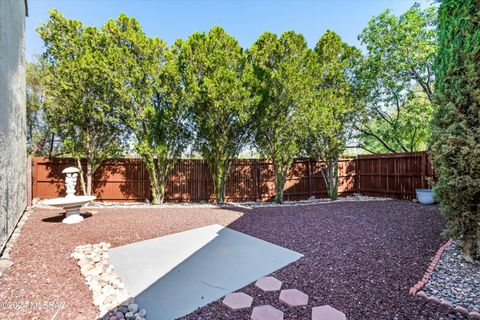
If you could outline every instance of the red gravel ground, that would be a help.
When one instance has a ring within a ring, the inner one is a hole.
[[[91,209],[98,212],[81,223],[73,225],[63,224],[57,210],[38,209],[27,222],[11,254],[14,264],[0,279],[0,319],[51,319],[57,310],[41,303],[65,303],[54,319],[94,319],[97,312],[92,303],[91,295],[70,255],[76,245],[106,241],[116,246],[216,223],[302,253],[305,257],[272,274],[283,282],[283,288],[296,288],[310,295],[308,307],[288,308],[278,302],[279,292],[263,293],[252,284],[241,290],[254,297],[253,305],[271,304],[285,312],[285,319],[310,319],[311,307],[328,304],[346,313],[348,319],[396,319],[401,320],[456,318],[445,308],[408,295],[409,289],[424,272],[438,248],[445,240],[439,236],[444,224],[437,207],[397,201],[372,201],[368,202],[342,202],[294,207],[275,207],[251,209],[213,208],[185,208],[163,209],[125,208]],[[249,319],[250,310],[230,312],[218,300],[187,316],[183,319]],[[34,306],[26,306],[26,302],[40,303]]]

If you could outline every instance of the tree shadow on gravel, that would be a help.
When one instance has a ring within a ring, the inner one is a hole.
[[[188,320],[208,319],[213,320],[227,319],[244,320],[250,319],[252,308],[259,305],[270,305],[284,312],[285,319],[310,319],[313,306],[329,305],[345,313],[348,319],[402,320],[467,319],[443,306],[434,304],[409,295],[409,288],[421,278],[437,249],[445,241],[439,235],[445,224],[437,207],[428,207],[408,202],[394,201],[367,201],[335,202],[296,206],[278,206],[249,208],[233,205],[219,206],[217,210],[226,210],[244,213],[239,218],[229,224],[228,228],[303,254],[302,258],[272,273],[276,277],[283,282],[282,289],[299,289],[310,296],[308,307],[291,308],[279,302],[278,292],[262,292],[252,283],[238,290],[254,297],[253,307],[242,311],[230,311],[222,303],[221,298],[179,319]],[[219,243],[214,241],[205,245],[179,265],[175,271],[194,265],[192,260],[199,259],[205,264],[209,262],[202,255],[208,247]],[[177,287],[165,276],[157,280],[158,286],[165,286],[165,294]],[[149,296],[149,290],[145,290],[143,299],[156,299]],[[222,249],[228,251],[228,246]]]

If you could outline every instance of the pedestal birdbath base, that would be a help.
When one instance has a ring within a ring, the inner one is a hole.
[[[66,212],[66,216],[62,222],[69,224],[79,223],[85,219],[80,215],[80,209],[84,204],[94,200],[97,198],[94,196],[72,196],[74,197],[57,198],[46,200],[43,203],[46,205],[57,207],[64,208]]]
[[[64,223],[71,224],[77,223],[83,221],[84,219],[80,214],[80,209],[84,204],[96,199],[96,196],[75,196],[75,188],[77,180],[79,169],[72,167],[70,167],[63,170],[62,173],[66,174],[65,184],[66,186],[66,197],[60,198],[49,199],[42,202],[46,205],[64,208],[66,212],[66,216],[63,220]]]

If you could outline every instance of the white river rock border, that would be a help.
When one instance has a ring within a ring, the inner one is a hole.
[[[128,293],[128,291],[120,277],[115,271],[113,266],[109,262],[108,250],[111,245],[105,241],[97,244],[92,244],[80,245],[75,248],[71,256],[77,260],[77,264],[80,268],[80,271],[93,295],[93,304],[98,307],[100,312],[99,319],[106,320],[146,320],[146,309],[139,309],[138,305],[134,303],[134,299]]]

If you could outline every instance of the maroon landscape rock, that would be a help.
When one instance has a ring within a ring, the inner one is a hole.
[[[231,207],[227,208],[94,208],[97,213],[74,225],[63,224],[59,210],[39,209],[30,217],[10,254],[13,264],[0,279],[0,300],[5,301],[36,301],[59,302],[60,310],[55,319],[95,318],[98,312],[92,303],[91,292],[85,284],[75,260],[69,256],[77,245],[91,243],[110,242],[113,247],[217,223],[304,254],[303,258],[271,274],[283,282],[283,288],[295,288],[309,294],[309,307],[289,307],[279,301],[279,291],[264,292],[251,284],[238,290],[254,297],[254,305],[270,305],[283,312],[285,319],[311,319],[312,306],[330,305],[346,314],[348,319],[404,320],[448,318],[450,308],[409,295],[409,290],[422,276],[438,248],[446,241],[440,235],[445,223],[437,206],[424,206],[410,202],[394,201],[352,201],[298,206],[257,208],[249,209]],[[250,320],[252,308],[236,311],[227,309],[220,299],[182,318],[190,320],[228,320]],[[51,319],[57,310],[53,308],[44,310],[1,308],[0,319],[30,319],[34,316]],[[456,319],[468,319],[456,314]]]

